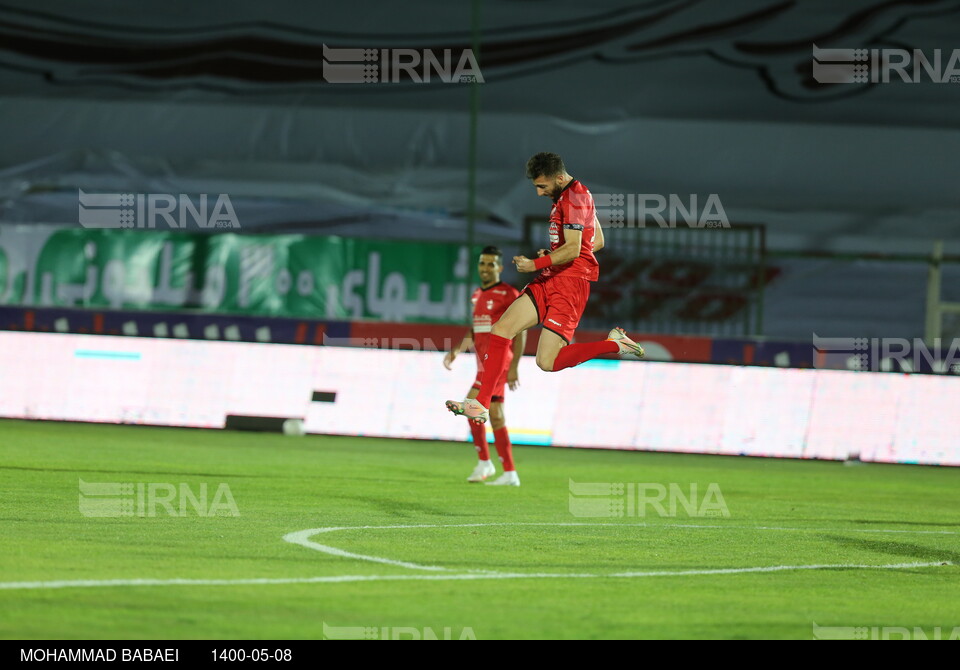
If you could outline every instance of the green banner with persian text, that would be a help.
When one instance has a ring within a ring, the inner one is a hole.
[[[211,234],[84,229],[48,226],[8,226],[0,234],[0,304],[14,305],[157,310],[197,309],[210,312],[332,319],[370,319],[418,322],[465,322],[473,263],[463,244],[388,242],[328,236]]]

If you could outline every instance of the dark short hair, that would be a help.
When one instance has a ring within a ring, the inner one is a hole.
[[[527,162],[526,167],[526,177],[532,180],[541,176],[550,177],[562,174],[566,172],[562,158],[558,154],[546,152],[540,152],[531,157]]]
[[[493,255],[497,257],[502,265],[502,252],[498,247],[490,245],[486,247],[481,251],[481,255]]]

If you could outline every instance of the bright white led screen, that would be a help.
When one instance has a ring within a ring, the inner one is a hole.
[[[443,400],[462,398],[475,378],[473,355],[460,355],[452,372],[443,368],[442,353],[351,348],[56,334],[0,332],[0,417],[223,428],[227,415],[300,418],[311,433],[453,440],[470,439],[466,421],[448,415]],[[865,461],[960,465],[960,380],[953,377],[692,364],[598,360],[558,373],[545,373],[527,356],[520,362],[520,390],[506,393],[505,412],[512,440],[520,444],[833,459],[855,456]]]

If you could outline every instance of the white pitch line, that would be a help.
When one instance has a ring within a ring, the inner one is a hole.
[[[709,524],[642,524],[650,528],[663,527],[709,529],[727,529],[732,528],[750,530],[779,531],[839,532],[844,533],[880,533],[903,534],[931,534],[960,535],[960,531],[934,530],[890,529],[875,529],[859,528],[855,529],[837,528],[793,527],[777,527],[755,526]]]
[[[310,537],[323,533],[348,530],[379,530],[492,527],[514,526],[593,527],[646,528],[652,529],[663,528],[703,529],[714,530],[740,529],[770,531],[855,532],[950,534],[959,534],[952,531],[928,531],[881,529],[840,529],[740,526],[721,524],[672,524],[573,522],[490,522],[492,523],[394,525],[378,526],[329,527],[310,529],[293,532],[282,537],[285,541],[331,555],[419,570],[440,572],[453,570],[442,566],[425,565],[392,559],[349,552],[338,548],[312,541]],[[479,570],[469,572],[491,572]]]
[[[851,564],[778,566],[672,571],[628,572],[606,574],[572,573],[468,573],[397,575],[350,575],[304,578],[263,578],[241,579],[134,579],[16,582],[0,582],[0,590],[117,587],[122,586],[212,586],[274,585],[387,581],[462,581],[496,579],[604,579],[722,575],[789,571],[865,569],[876,570],[887,570],[950,566],[955,564],[948,562],[918,562],[881,565]]]
[[[380,557],[357,554],[311,541],[310,537],[317,534],[343,530],[351,530],[356,528],[346,527],[331,527],[325,528],[311,529],[290,533],[282,537],[285,541],[336,556],[379,563],[420,570],[435,571],[446,571],[447,568],[436,566],[430,566]],[[429,528],[435,526],[391,526],[385,528]],[[362,529],[371,527],[358,527]]]
[[[428,575],[350,575],[306,578],[256,578],[227,580],[205,579],[142,579],[0,582],[0,590],[112,587],[117,586],[202,586],[337,583],[371,581],[406,581],[413,580],[430,581],[496,579],[539,579],[628,578],[736,574],[807,570],[850,569],[897,569],[952,566],[951,562],[911,563],[880,565],[850,564],[787,566],[772,566],[674,571],[625,572],[605,574],[573,573],[506,573],[478,570],[456,573],[449,568],[425,565],[385,558],[358,554],[313,542],[309,538],[316,534],[347,530],[373,530],[488,527],[493,526],[528,526],[656,528],[737,529],[782,531],[913,533],[958,534],[952,531],[768,527],[747,526],[676,524],[569,522],[495,522],[489,523],[330,527],[298,531],[284,535],[283,540],[337,556],[414,569],[447,573]]]
[[[845,528],[751,526],[722,523],[714,524],[680,524],[639,522],[635,523],[568,522],[487,522],[483,523],[449,524],[424,524],[369,526],[355,526],[322,528],[311,531],[298,531],[297,534],[312,532],[318,533],[345,530],[402,529],[429,528],[461,528],[499,526],[547,526],[570,527],[582,526],[644,528],[656,529],[661,528],[684,528],[725,530],[732,529],[774,531],[841,532],[859,533],[930,534],[960,535],[960,531],[939,530]]]

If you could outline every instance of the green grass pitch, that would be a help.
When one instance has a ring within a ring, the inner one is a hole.
[[[763,459],[530,447],[515,447],[522,488],[475,486],[464,481],[476,461],[471,445],[387,439],[282,435],[0,420],[2,495],[0,520],[0,636],[5,638],[152,639],[320,639],[351,627],[460,638],[811,638],[875,627],[952,631],[960,625],[960,469]],[[156,505],[153,516],[88,517],[81,513],[79,482],[184,485],[196,495],[206,483],[209,499],[225,483],[239,514],[202,516],[188,499],[183,516]],[[730,516],[700,516],[679,505],[674,516],[659,514],[652,505],[624,507],[624,515],[592,518],[573,515],[569,480],[577,482],[678,485],[683,492],[696,483],[701,494],[716,483]],[[298,530],[335,528],[307,539],[333,549],[333,553],[283,540]]]

